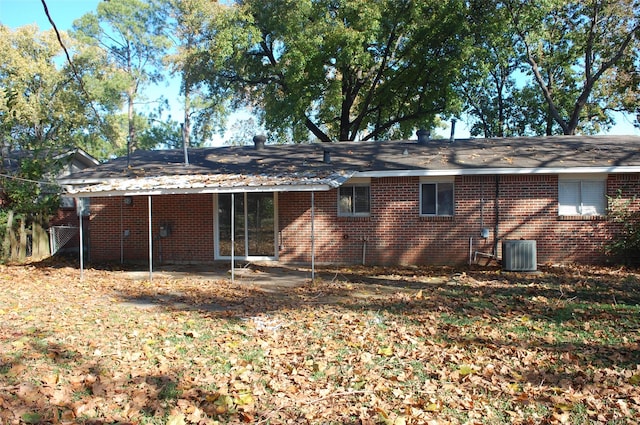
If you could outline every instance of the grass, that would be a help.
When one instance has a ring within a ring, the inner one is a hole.
[[[0,422],[111,422],[156,424],[175,423],[371,423],[375,424],[464,423],[500,424],[521,423],[633,423],[640,410],[640,280],[635,272],[601,268],[549,269],[538,275],[505,274],[498,270],[434,268],[352,268],[323,270],[325,278],[278,292],[261,286],[189,278],[133,282],[121,273],[87,269],[85,282],[79,282],[76,269],[44,265],[1,266],[0,281],[12,282],[0,291]],[[179,303],[166,302],[168,293],[180,293]],[[151,307],[130,302],[150,299],[159,301]],[[201,305],[220,305],[214,311],[197,308]]]

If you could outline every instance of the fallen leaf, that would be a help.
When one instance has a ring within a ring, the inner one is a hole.
[[[184,415],[180,413],[169,416],[167,419],[166,425],[186,425],[185,419],[185,415]]]
[[[387,347],[383,347],[379,348],[377,353],[380,355],[388,357],[393,356],[394,353],[393,348],[392,346],[385,346]]]

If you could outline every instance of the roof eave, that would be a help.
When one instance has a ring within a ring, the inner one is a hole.
[[[444,169],[393,170],[379,171],[368,171],[356,172],[352,177],[411,177],[434,176],[463,176],[486,175],[519,175],[542,174],[587,174],[592,173],[597,174],[604,173],[608,174],[615,173],[640,173],[640,166],[599,166],[595,167],[545,167],[523,168],[468,168]]]
[[[309,192],[314,191],[327,191],[332,189],[337,186],[329,184],[310,184],[306,185],[247,186],[231,187],[214,187],[192,188],[171,188],[148,190],[121,190],[99,191],[84,191],[80,190],[67,193],[71,197],[104,197],[127,196],[144,196],[167,195],[192,194],[236,193],[265,192],[270,192],[305,191]]]

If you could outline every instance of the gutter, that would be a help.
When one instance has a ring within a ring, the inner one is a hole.
[[[640,173],[640,166],[612,166],[608,167],[560,167],[510,168],[489,168],[449,169],[429,169],[407,170],[371,171],[363,171],[354,173],[353,177],[411,177],[434,176],[469,176],[492,175],[517,175],[568,174],[611,173]]]
[[[288,186],[284,185],[272,186],[249,186],[227,187],[184,188],[143,190],[120,190],[98,191],[69,191],[66,195],[74,198],[93,197],[137,196],[169,195],[182,194],[203,194],[226,193],[275,192],[303,191],[307,192],[320,191],[328,191],[336,187],[328,184],[310,184],[308,185],[294,185]]]

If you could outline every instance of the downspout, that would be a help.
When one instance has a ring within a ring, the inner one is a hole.
[[[120,199],[120,264],[124,264],[124,234],[123,213],[123,209],[124,199],[122,196]]]
[[[80,272],[80,282],[84,281],[84,246],[83,241],[84,237],[83,224],[83,212],[84,202],[81,203],[82,207],[78,210],[79,224],[79,237],[80,243],[79,250]],[[81,198],[77,198],[78,202]]]

